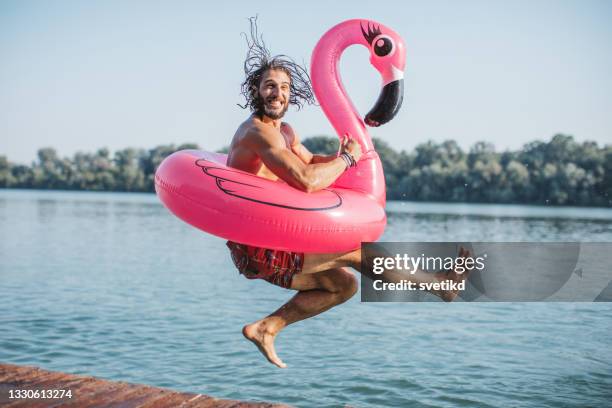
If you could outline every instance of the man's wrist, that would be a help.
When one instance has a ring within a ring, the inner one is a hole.
[[[350,157],[351,161],[352,164],[353,162],[353,166],[355,166],[357,162],[355,159],[354,155],[347,150],[343,148],[340,150],[340,154],[346,154]]]
[[[343,152],[338,156],[341,158],[345,161],[347,167],[346,168],[346,169],[356,166],[356,162],[354,158],[347,152]]]

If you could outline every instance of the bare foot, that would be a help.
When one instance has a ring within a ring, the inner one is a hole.
[[[281,368],[286,368],[287,366],[277,355],[275,351],[274,344],[276,333],[272,333],[266,328],[266,324],[264,320],[261,320],[243,327],[243,335],[257,346],[260,351],[267,359],[271,363]]]
[[[454,283],[459,284],[466,280],[469,276],[471,270],[465,268],[465,271],[461,272],[457,271],[457,267],[456,269],[451,271],[438,273],[433,276],[439,281],[450,281]],[[440,290],[432,292],[446,302],[451,302],[457,297],[459,290],[455,289],[456,290]],[[462,257],[464,258],[471,257],[469,250],[466,250],[462,247],[460,247],[458,257]]]

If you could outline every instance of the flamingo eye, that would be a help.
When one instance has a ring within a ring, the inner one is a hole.
[[[394,51],[394,45],[392,40],[390,37],[381,35],[374,39],[373,44],[373,50],[376,55],[380,57],[386,56],[390,54]]]

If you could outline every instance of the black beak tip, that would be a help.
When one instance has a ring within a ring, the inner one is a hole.
[[[375,105],[365,117],[364,121],[368,126],[377,127],[386,123],[393,119],[401,107],[403,99],[403,80],[400,79],[389,83],[383,87],[382,91]]]
[[[378,127],[382,124],[372,119],[368,116],[366,116],[364,120],[364,121],[368,126],[373,127]]]

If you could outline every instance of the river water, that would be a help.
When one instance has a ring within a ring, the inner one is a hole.
[[[0,190],[0,361],[212,395],[219,398],[281,402],[301,407],[465,406],[576,407],[609,405],[612,400],[612,303],[360,303],[359,294],[350,301],[315,318],[288,327],[277,339],[277,352],[290,367],[284,371],[269,365],[241,334],[242,326],[272,311],[291,296],[291,292],[260,281],[247,281],[235,271],[223,240],[198,231],[172,216],[152,194],[131,194]],[[555,241],[612,242],[612,209],[602,209],[389,202],[388,224],[383,241]]]

